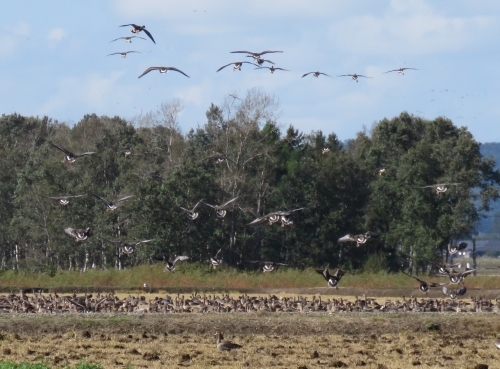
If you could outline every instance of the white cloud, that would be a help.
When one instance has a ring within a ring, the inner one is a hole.
[[[57,27],[59,28],[54,28],[50,30],[48,36],[48,40],[54,42],[58,42],[62,40],[63,38],[67,37],[68,33],[63,28]]]
[[[339,48],[343,51],[355,53],[384,55],[396,52],[413,55],[447,51],[456,51],[478,42],[477,35],[494,25],[493,19],[485,16],[461,17],[445,16],[440,14],[429,6],[426,1],[413,1],[393,0],[388,8],[381,16],[365,15],[354,16],[331,25],[329,31],[329,37],[334,47]]]

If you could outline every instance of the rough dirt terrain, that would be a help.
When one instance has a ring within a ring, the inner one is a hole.
[[[292,368],[325,368],[329,367],[370,368],[481,368],[480,363],[496,369],[500,367],[500,351],[494,345],[495,338],[500,335],[500,315],[493,313],[322,313],[260,313],[151,314],[79,314],[60,316],[41,314],[0,315],[0,353],[3,360],[13,360],[17,362],[31,362],[44,361],[56,367],[63,367],[83,361],[102,364],[104,368],[143,367],[153,368],[178,367],[201,368],[269,368],[273,367]],[[228,340],[241,344],[244,348],[226,353],[215,349],[214,328],[220,329]]]

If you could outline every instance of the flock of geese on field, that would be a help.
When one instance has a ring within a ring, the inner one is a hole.
[[[279,297],[275,295],[259,296],[250,296],[246,294],[236,297],[232,297],[227,294],[219,295],[210,295],[195,293],[188,297],[178,294],[173,296],[169,295],[147,299],[144,295],[130,296],[120,299],[112,294],[102,295],[98,293],[94,296],[90,294],[79,295],[75,293],[61,296],[57,292],[46,294],[40,291],[34,291],[28,295],[24,290],[18,294],[0,295],[0,312],[4,313],[27,314],[33,313],[56,314],[89,313],[129,313],[133,314],[218,313],[303,313],[307,314],[318,313],[334,314],[339,313],[401,313],[412,312],[416,313],[435,312],[474,313],[500,313],[500,298],[492,300],[481,297],[474,297],[469,301],[444,299],[424,298],[418,299],[413,296],[408,299],[404,297],[397,300],[386,300],[380,303],[375,299],[364,296],[361,298],[357,297],[352,301],[343,298],[323,299],[320,295],[309,298],[302,296]],[[225,351],[241,347],[240,345],[223,340],[223,333],[218,330],[215,334],[217,350]]]
[[[248,64],[254,66],[254,69],[268,69],[272,75],[276,71],[290,71],[280,67],[275,67],[273,61],[264,58],[263,56],[267,54],[282,53],[284,52],[280,50],[266,50],[261,52],[257,52],[243,50],[233,51],[230,53],[245,54],[245,57],[252,58],[252,62],[246,60],[231,62],[222,66],[215,71],[218,72],[227,67],[233,65],[233,71],[241,71],[243,64]],[[109,42],[114,42],[119,40],[123,40],[127,43],[132,43],[134,38],[145,40],[146,39],[137,35],[143,32],[156,44],[156,43],[152,35],[146,28],[147,27],[134,24],[126,24],[119,27],[131,27],[130,31],[135,35],[133,36],[119,37]],[[146,69],[138,78],[142,77],[148,73],[155,70],[159,71],[161,74],[165,74],[169,71],[174,71],[180,73],[189,78],[187,74],[178,68],[170,66],[153,66]],[[351,74],[344,74],[336,76],[338,77],[351,77],[352,80],[358,82],[358,78],[374,78],[360,74],[355,73]],[[311,75],[317,78],[322,75],[332,78],[332,76],[326,73],[318,71],[303,73],[302,78]],[[125,59],[128,53],[140,53],[139,51],[131,50],[129,51],[121,51],[108,54],[107,56],[118,55]],[[403,75],[405,70],[419,70],[415,68],[403,67],[384,72],[384,74],[394,72]]]

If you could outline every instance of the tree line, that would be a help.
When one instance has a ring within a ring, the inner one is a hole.
[[[176,255],[188,255],[193,262],[205,263],[220,249],[225,264],[246,269],[250,260],[276,261],[299,267],[327,265],[352,270],[380,271],[407,268],[425,270],[430,261],[446,257],[447,244],[470,234],[480,215],[499,195],[500,174],[493,160],[480,155],[480,145],[465,127],[456,127],[447,117],[428,120],[403,113],[390,119],[383,119],[346,142],[341,142],[333,132],[326,135],[322,131],[301,132],[292,126],[284,127],[278,122],[279,107],[275,98],[259,90],[250,90],[243,99],[229,94],[221,104],[208,107],[205,123],[183,135],[178,120],[183,106],[176,100],[161,105],[158,111],[140,115],[129,121],[118,117],[87,115],[72,126],[44,117],[26,117],[16,114],[0,116],[0,268],[28,271],[104,268],[117,268],[164,261]],[[291,214],[292,226],[249,224],[255,218],[271,212],[297,209],[304,208]],[[362,245],[338,243],[339,236],[375,231],[379,236]],[[79,158],[73,165],[61,162],[64,154],[53,147],[51,142],[74,152],[96,151],[96,154]],[[86,242],[76,242],[64,233],[66,227],[81,228],[92,227],[93,233]],[[103,203],[92,194],[114,199],[127,195],[134,195],[114,211],[106,211]],[[146,239],[155,240],[136,247],[132,255],[120,255],[116,241],[133,242]],[[221,204],[236,197],[224,218],[219,218],[208,204]],[[191,221],[180,207],[190,208],[203,198],[197,219]],[[459,183],[441,194],[423,186],[439,183]],[[72,200],[66,207],[48,197],[87,194]]]

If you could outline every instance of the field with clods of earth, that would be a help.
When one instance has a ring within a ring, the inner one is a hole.
[[[120,309],[116,311],[84,312],[71,302],[67,311],[17,313],[7,312],[0,314],[0,350],[2,361],[20,363],[43,363],[54,368],[73,367],[82,363],[93,363],[105,368],[181,368],[272,368],[403,368],[497,368],[500,361],[500,351],[495,345],[496,338],[500,336],[500,316],[496,299],[487,299],[472,291],[471,297],[454,300],[422,295],[414,299],[388,297],[372,298],[341,295],[354,290],[324,288],[325,295],[302,295],[174,294],[113,294],[115,302],[138,300],[138,309]],[[214,334],[216,330],[223,332],[225,340],[240,344],[242,348],[226,352],[217,350]],[[218,308],[201,310],[195,308],[192,302],[198,298],[206,301],[215,301]],[[65,296],[75,302],[95,301],[98,295]],[[33,302],[38,296],[47,300],[53,296],[26,294],[25,298]],[[238,310],[236,301],[248,301],[243,310]],[[173,308],[154,309],[162,301]],[[288,305],[294,307],[295,311],[283,309]],[[289,302],[277,308],[279,301]]]

